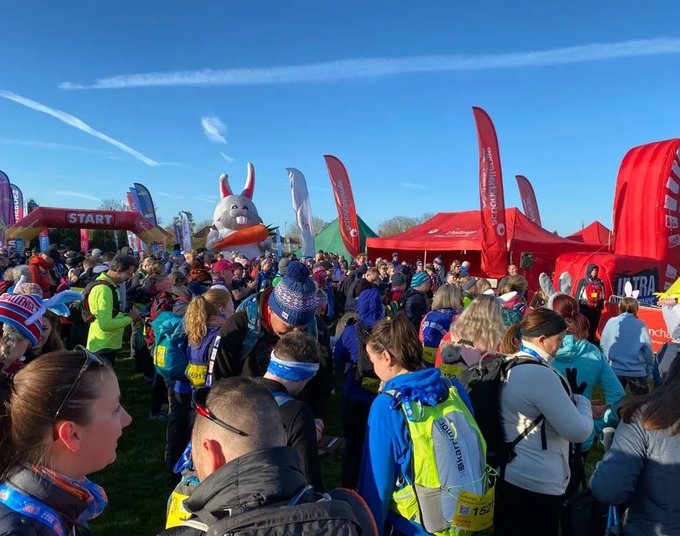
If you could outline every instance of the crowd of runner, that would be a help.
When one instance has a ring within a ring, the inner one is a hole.
[[[86,477],[115,461],[118,440],[132,421],[121,400],[115,361],[130,355],[152,393],[148,418],[166,423],[164,456],[169,493],[164,534],[468,534],[492,529],[495,535],[568,535],[620,529],[627,535],[680,535],[680,358],[680,326],[656,356],[634,297],[617,300],[618,313],[597,331],[608,298],[597,266],[590,265],[571,293],[569,286],[556,291],[546,275],[538,292],[513,264],[499,282],[475,276],[468,261],[446,264],[439,256],[431,264],[358,256],[350,261],[322,250],[314,257],[227,258],[203,249],[147,255],[124,249],[114,254],[95,249],[86,254],[53,247],[45,252],[31,251],[22,256],[0,249],[0,345],[2,409],[0,413],[0,535],[89,535],[88,524],[107,507],[106,492]],[[322,454],[341,442],[324,434],[333,396],[339,396],[342,431],[342,487],[332,489],[322,480]],[[585,465],[602,457],[603,442],[607,450],[591,475]]]

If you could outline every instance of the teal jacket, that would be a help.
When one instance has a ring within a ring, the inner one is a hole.
[[[589,450],[596,436],[607,426],[615,426],[617,421],[617,411],[625,396],[625,392],[621,384],[599,348],[586,340],[580,340],[571,335],[567,335],[564,339],[562,347],[551,362],[553,368],[564,374],[567,368],[577,368],[577,383],[586,382],[587,386],[583,395],[591,400],[594,388],[599,386],[605,398],[605,403],[611,406],[605,414],[604,418],[594,420],[594,429],[590,436],[583,444],[583,451]]]

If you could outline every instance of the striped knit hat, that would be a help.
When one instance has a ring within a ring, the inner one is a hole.
[[[430,279],[426,272],[417,272],[413,277],[411,281],[411,288],[414,288],[422,285],[425,283],[430,281]]]
[[[286,275],[281,280],[272,293],[269,300],[269,306],[273,313],[289,325],[302,326],[308,324],[314,316],[316,307],[316,287],[307,268],[298,261],[289,263]]]
[[[5,293],[0,298],[0,323],[5,323],[14,327],[19,331],[34,345],[39,341],[42,333],[42,316],[44,309],[41,298],[38,296],[30,294],[13,294]]]

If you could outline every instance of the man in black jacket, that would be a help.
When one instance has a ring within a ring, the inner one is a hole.
[[[599,267],[595,264],[588,264],[586,268],[586,276],[578,282],[574,295],[579,303],[579,311],[590,321],[588,341],[594,344],[599,344],[596,334],[604,307],[605,299],[604,283],[599,277]]]
[[[431,289],[431,281],[428,275],[424,272],[418,272],[413,276],[410,287],[406,292],[404,296],[404,311],[409,321],[413,324],[417,331],[420,329],[420,324],[423,317],[428,311],[427,297],[426,293]]]
[[[195,401],[197,416],[192,435],[192,457],[200,482],[189,498],[184,501],[184,509],[192,516],[181,525],[160,532],[162,536],[197,536],[205,533],[209,527],[212,534],[228,534],[246,531],[251,534],[265,533],[264,527],[280,529],[280,533],[339,534],[356,535],[360,533],[359,523],[350,503],[336,500],[316,501],[320,498],[308,485],[299,456],[294,449],[285,446],[285,435],[277,404],[268,390],[254,380],[246,378],[228,378],[215,383],[205,400],[202,395],[203,389],[197,391]]]
[[[312,337],[303,333],[292,332],[283,336],[272,351],[271,358],[267,371],[261,381],[277,400],[286,435],[286,444],[298,451],[303,462],[304,473],[308,481],[317,489],[323,489],[318,453],[317,423],[314,414],[305,402],[297,399],[307,384],[319,371],[319,345]],[[322,430],[322,421],[318,420],[319,429]]]

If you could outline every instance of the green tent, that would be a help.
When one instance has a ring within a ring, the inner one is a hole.
[[[349,260],[350,256],[343,243],[340,233],[338,219],[335,219],[324,227],[315,238],[315,251],[323,250],[325,252],[337,253]],[[367,237],[377,237],[378,235],[358,216],[361,245],[361,251],[366,251],[365,243]],[[295,254],[299,259],[303,254],[301,248]]]

